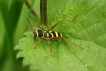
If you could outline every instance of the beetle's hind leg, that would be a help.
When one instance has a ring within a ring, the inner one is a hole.
[[[59,24],[61,24],[61,22],[72,22],[76,19],[77,15],[71,20],[60,21],[53,25],[50,30],[51,31]]]
[[[76,44],[70,40],[64,37],[62,37],[63,39],[72,44],[75,46],[77,46],[79,48],[83,49],[83,47]]]
[[[44,39],[50,46],[50,51],[52,56],[54,57],[54,55],[52,51],[52,46],[49,40]]]

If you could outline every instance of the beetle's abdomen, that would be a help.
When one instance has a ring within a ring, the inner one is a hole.
[[[59,33],[52,31],[44,31],[44,39],[49,39],[62,37],[63,36]]]
[[[50,39],[52,36],[51,32],[50,34],[49,31],[44,31],[44,38],[46,38]]]
[[[60,33],[52,31],[49,32],[54,36],[52,37],[62,37],[62,35]]]
[[[41,30],[35,30],[37,31],[33,32],[34,34],[34,38],[39,37],[37,38],[50,39],[61,39],[62,37],[62,35],[60,33],[52,31],[48,31],[44,30],[45,31]]]

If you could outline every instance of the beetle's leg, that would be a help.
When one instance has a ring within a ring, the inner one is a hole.
[[[61,20],[60,22],[58,22],[51,27],[50,31],[54,29],[59,23],[60,25]],[[73,22],[73,20],[75,20],[77,16],[77,15],[71,20],[66,20],[63,22]]]
[[[38,42],[34,47],[34,49],[39,45],[40,41],[40,38]]]
[[[70,40],[64,37],[62,37],[63,39],[72,44],[75,46],[80,47],[78,48],[84,49],[82,47],[76,44]]]
[[[50,41],[45,39],[45,40],[50,46],[50,51],[52,56],[54,57],[54,55],[52,51],[52,46],[50,42]]]

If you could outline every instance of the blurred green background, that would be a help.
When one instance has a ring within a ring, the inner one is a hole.
[[[18,44],[19,39],[23,37],[23,33],[31,29],[28,23],[27,18],[29,19],[33,26],[39,26],[40,22],[40,12],[39,8],[40,4],[40,0],[28,0],[28,1],[32,8],[35,12],[37,16],[35,16],[32,14],[30,9],[25,5],[25,1],[23,0],[0,0],[0,71],[29,71],[28,66],[25,66],[25,68],[22,64],[22,58],[18,59],[16,59],[16,55],[17,51],[14,51],[14,46]],[[54,14],[57,12],[60,7],[66,5],[68,1],[69,0],[48,0],[48,23],[49,25],[51,20],[52,22]]]

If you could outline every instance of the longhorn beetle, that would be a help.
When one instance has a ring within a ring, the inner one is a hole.
[[[74,43],[62,36],[63,35],[57,32],[53,31],[52,30],[59,24],[61,23],[58,22],[52,26],[50,30],[44,30],[43,26],[44,27],[43,23],[42,25],[42,29],[38,30],[37,29],[35,30],[33,29],[31,24],[29,20],[28,21],[31,27],[33,34],[34,40],[37,36],[39,39],[39,40],[37,44],[35,45],[34,49],[37,47],[40,42],[40,39],[44,39],[50,46],[50,51],[53,57],[54,55],[52,51],[52,46],[49,40],[49,39],[54,40],[61,40],[63,38],[72,44],[81,48],[83,47],[77,45],[77,44]],[[77,15],[71,20],[67,20],[67,21],[72,22],[77,16]]]

